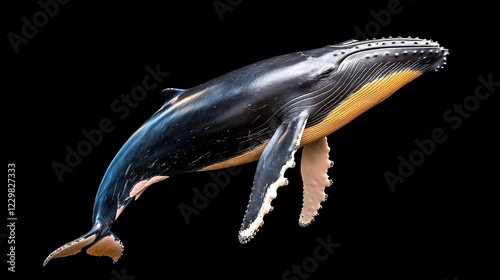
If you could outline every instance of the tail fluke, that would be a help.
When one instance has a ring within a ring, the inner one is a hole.
[[[88,233],[60,247],[51,253],[44,261],[43,266],[45,266],[51,259],[74,255],[83,251],[94,256],[107,256],[112,258],[114,262],[118,261],[123,252],[123,246],[120,240],[111,231],[104,229],[101,225],[97,224]]]

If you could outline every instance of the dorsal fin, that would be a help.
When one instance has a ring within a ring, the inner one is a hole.
[[[185,92],[186,90],[187,89],[171,88],[166,88],[162,90],[162,94],[165,98],[165,103],[168,103],[178,96]]]

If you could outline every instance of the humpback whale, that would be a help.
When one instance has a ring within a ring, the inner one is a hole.
[[[283,173],[295,165],[294,154],[302,147],[300,167],[303,183],[303,204],[298,223],[304,227],[312,222],[326,197],[325,188],[331,185],[327,172],[333,163],[329,158],[328,136],[364,112],[381,102],[403,86],[426,72],[435,71],[444,67],[449,52],[435,41],[416,38],[392,38],[353,40],[306,51],[300,51],[273,57],[245,66],[188,89],[168,88],[162,91],[165,97],[165,103],[128,138],[111,162],[102,179],[95,198],[90,231],[55,250],[44,260],[44,266],[52,259],[76,254],[83,251],[91,255],[111,257],[115,263],[123,253],[123,244],[110,229],[127,205],[138,198],[152,184],[180,174],[220,169],[257,161],[256,171],[248,204],[238,237],[241,243],[250,242],[264,222],[264,216],[272,210],[271,201],[277,197],[277,188],[289,184]]]

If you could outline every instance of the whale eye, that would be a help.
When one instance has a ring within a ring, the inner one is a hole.
[[[330,74],[334,71],[335,67],[332,65],[327,65],[325,66],[320,70],[319,75],[322,77],[328,76]]]

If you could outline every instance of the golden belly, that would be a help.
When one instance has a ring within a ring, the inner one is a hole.
[[[422,72],[410,70],[397,72],[382,78],[380,78],[368,83],[352,94],[338,106],[323,120],[319,123],[304,130],[301,140],[301,147],[314,142],[321,138],[331,134],[361,114],[384,100],[404,85],[415,79],[422,74]],[[219,169],[247,163],[258,160],[267,143],[265,143],[246,153],[206,167],[199,171],[205,171]]]

